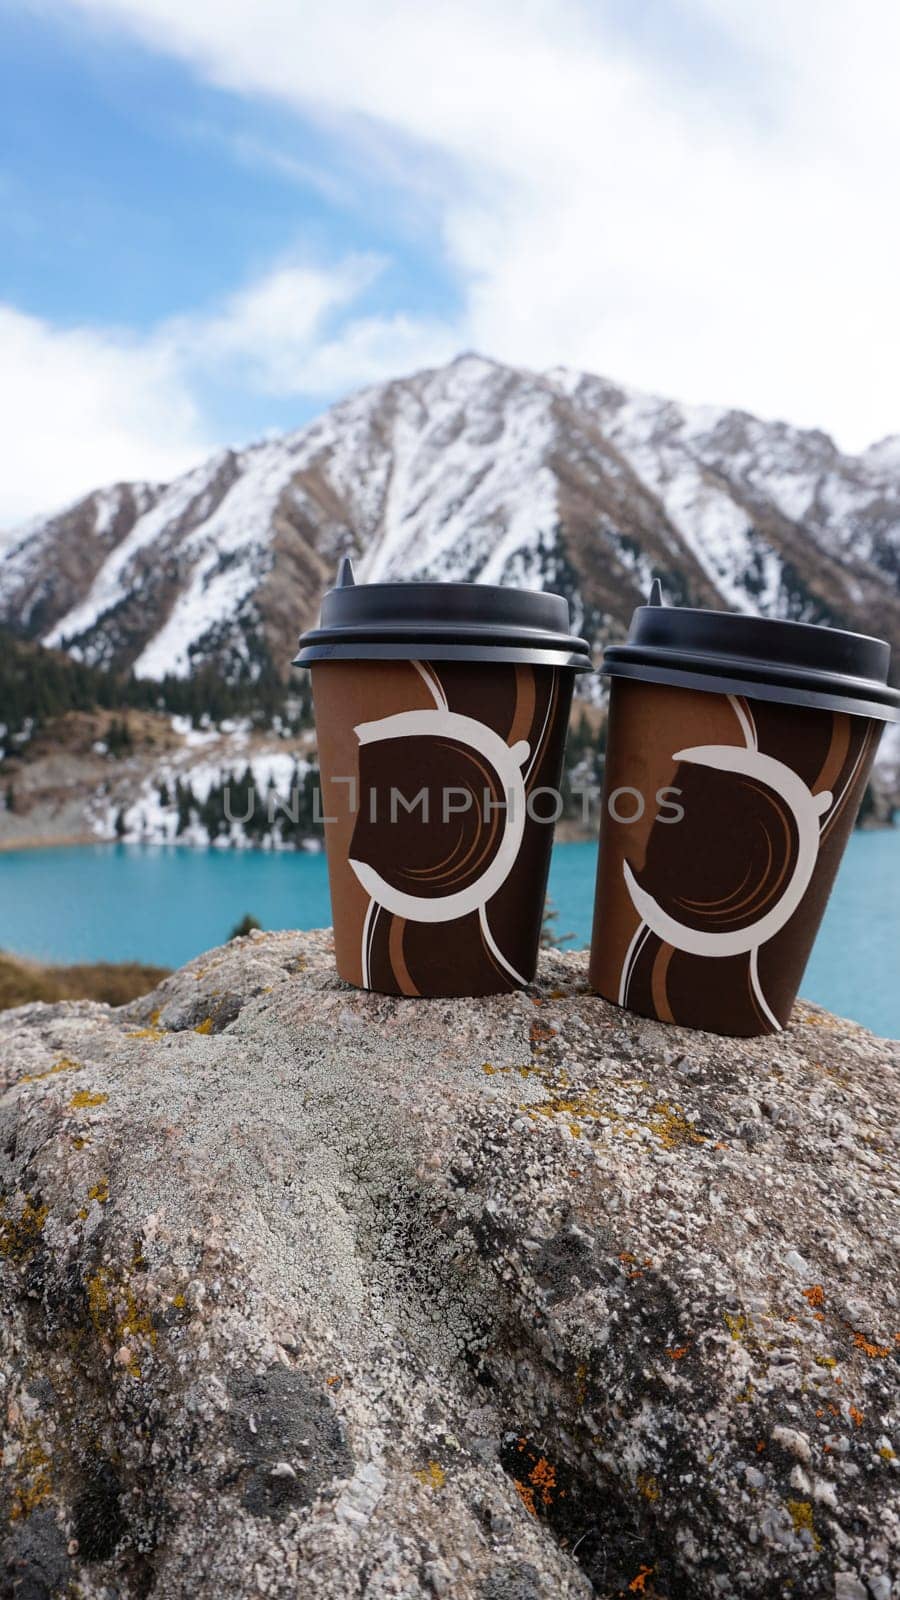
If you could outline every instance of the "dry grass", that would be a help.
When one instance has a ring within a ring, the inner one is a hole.
[[[90,999],[114,1005],[122,1005],[150,991],[167,975],[170,969],[133,963],[104,963],[63,966],[45,966],[0,952],[0,1011],[35,1001],[53,1002],[72,999]]]

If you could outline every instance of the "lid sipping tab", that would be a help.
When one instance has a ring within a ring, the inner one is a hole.
[[[649,594],[646,604],[651,607],[662,607],[664,603],[660,579],[658,577],[654,577],[651,583]]]
[[[355,577],[351,558],[345,554],[340,560],[334,586],[340,588],[355,586]]]

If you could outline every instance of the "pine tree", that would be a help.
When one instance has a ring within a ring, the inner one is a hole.
[[[176,836],[180,836],[189,828],[192,818],[192,811],[196,809],[196,800],[190,784],[184,784],[179,777],[176,782],[175,801],[178,819],[176,830]]]
[[[130,753],[133,748],[133,740],[127,720],[113,717],[110,722],[106,734],[105,741],[110,754],[118,758]]]

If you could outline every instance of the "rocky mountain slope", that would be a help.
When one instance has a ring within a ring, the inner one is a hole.
[[[122,484],[99,490],[64,511],[6,536],[0,556],[0,621],[88,660],[156,679],[213,661],[232,675],[270,659],[285,673],[298,631],[312,620],[340,553],[359,556],[361,578],[443,578],[553,586],[570,595],[579,626],[596,642],[620,632],[656,574],[674,601],[754,609],[770,615],[832,622],[886,635],[900,648],[900,439],[888,440],[858,456],[843,455],[826,435],[715,408],[688,407],[576,372],[529,373],[469,355],[441,368],[373,388],[343,402],[297,433],[219,454],[172,484]]]
[[[350,990],[336,979],[327,934],[255,935],[201,957],[123,1012],[88,1002],[29,1007],[0,1016],[0,1392],[5,1431],[0,1486],[0,1592],[40,1600],[67,1593],[124,1600],[358,1600],[722,1600],[890,1600],[900,1576],[897,1397],[897,1143],[900,1048],[804,1004],[778,1038],[733,1041],[644,1021],[585,993],[586,957],[548,956],[532,991],[476,1001],[400,1001]]]
[[[307,739],[284,746],[284,695],[297,633],[313,620],[341,553],[354,554],[361,579],[433,577],[546,586],[568,594],[577,626],[598,646],[623,631],[654,576],[660,576],[669,599],[845,625],[886,635],[900,658],[900,440],[886,441],[858,457],[843,456],[826,436],[728,411],[684,406],[575,372],[527,373],[465,355],[446,367],[364,391],[293,434],[218,455],[170,485],[115,485],[0,539],[0,624],[116,678],[120,690],[132,669],[144,690],[128,687],[129,703],[152,708],[212,710],[212,725],[192,740],[170,719],[153,729],[150,717],[127,763],[107,760],[102,727],[52,725],[40,745],[0,697],[0,745],[7,757],[0,779],[16,804],[0,808],[0,844],[91,835],[206,840],[216,784],[251,767],[261,790],[309,757]],[[900,798],[900,735],[895,728],[883,742],[874,784],[875,816],[884,821]],[[190,816],[175,804],[178,783],[197,798]],[[259,734],[248,749],[242,720],[250,713]],[[588,677],[578,693],[599,696],[599,681]],[[181,742],[176,760],[159,751]]]

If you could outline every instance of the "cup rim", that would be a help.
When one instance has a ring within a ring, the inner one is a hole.
[[[688,664],[680,652],[670,651],[668,660],[659,659],[666,653],[659,649],[654,650],[654,660],[642,659],[640,648],[625,645],[608,648],[600,671],[603,676],[636,680],[712,693],[739,694],[755,699],[852,714],[893,724],[900,719],[900,690],[868,680],[831,675],[830,682],[823,682],[823,675],[797,668],[757,667],[748,662],[728,662],[720,658],[706,658],[712,665]]]

